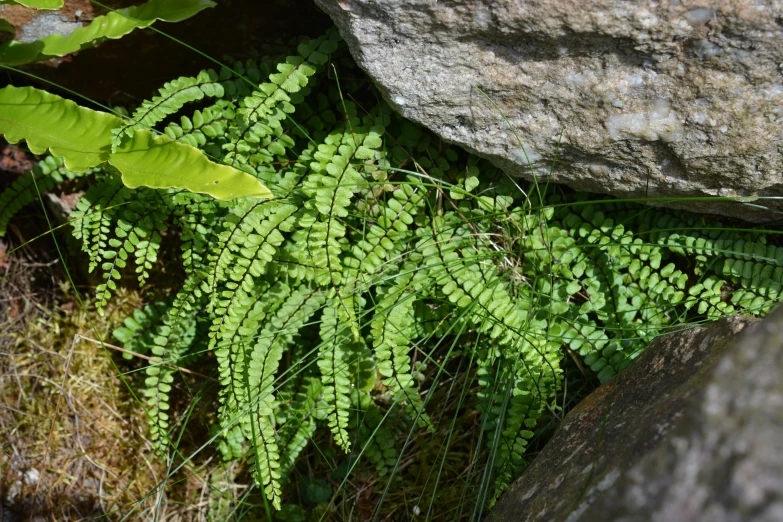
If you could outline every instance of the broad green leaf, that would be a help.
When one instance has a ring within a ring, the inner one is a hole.
[[[0,31],[15,33],[15,29],[10,24],[7,20],[0,18]]]
[[[144,4],[114,11],[94,19],[89,25],[77,29],[68,35],[55,34],[33,42],[25,43],[13,41],[0,45],[0,64],[14,66],[66,55],[95,45],[106,39],[117,39],[129,33],[135,29],[147,27],[157,20],[176,22],[189,18],[204,9],[217,4],[209,0],[151,0]]]
[[[0,5],[4,4],[19,5],[44,10],[51,10],[63,7],[63,0],[0,0]]]
[[[76,103],[61,98],[41,90],[28,87],[18,88],[9,86],[0,90],[0,131],[11,144],[25,139],[31,151],[36,154],[44,154],[48,148],[53,155],[63,157],[67,169],[76,172],[80,172],[108,161],[110,148],[110,130],[123,122],[119,117],[79,107]]]
[[[133,137],[118,148],[117,152],[110,155],[108,162],[121,172],[123,183],[130,188],[145,186],[153,188],[183,188],[193,192],[209,194],[218,199],[226,200],[245,196],[273,198],[272,192],[253,176],[228,166],[212,162],[200,151],[188,145],[173,141],[165,135],[157,136],[146,130],[135,131]]]
[[[0,131],[11,144],[25,139],[32,153],[43,154],[48,148],[54,156],[62,156],[67,169],[78,172],[107,162],[121,172],[123,182],[130,188],[145,186],[156,188],[181,188],[193,192],[209,194],[218,199],[226,200],[244,196],[270,198],[273,194],[261,182],[251,175],[228,166],[213,163],[197,149],[145,130],[137,131],[123,143],[116,153],[111,153],[111,130],[124,122],[117,116],[81,107],[75,103],[44,91],[29,87],[18,88],[11,86],[0,89]]]

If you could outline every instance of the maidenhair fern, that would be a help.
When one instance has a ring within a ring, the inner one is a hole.
[[[64,181],[91,174],[90,170],[79,173],[72,172],[66,168],[61,158],[49,156],[35,165],[32,170],[17,178],[9,189],[0,194],[0,236],[4,236],[11,218],[24,206],[33,201],[39,193],[46,192]]]
[[[240,198],[227,201],[173,189],[127,188],[110,169],[91,173],[93,183],[72,215],[74,234],[103,280],[96,290],[96,306],[105,307],[121,279],[132,275],[143,284],[157,268],[161,244],[179,237],[182,270],[175,291],[136,313],[114,334],[130,350],[155,356],[147,371],[145,396],[152,437],[162,453],[168,448],[172,424],[169,395],[176,377],[173,367],[198,354],[214,353],[221,390],[215,432],[224,458],[249,457],[255,479],[277,508],[295,460],[319,427],[327,428],[341,450],[368,458],[383,477],[396,470],[402,427],[416,421],[422,429],[434,429],[418,366],[444,356],[439,347],[445,338],[471,361],[479,385],[477,396],[487,460],[486,481],[499,493],[524,467],[527,444],[562,386],[561,362],[565,352],[576,354],[603,382],[626,367],[652,339],[679,325],[735,313],[763,314],[781,299],[783,276],[783,249],[764,233],[703,226],[700,218],[678,211],[537,189],[535,200],[518,190],[517,183],[489,164],[458,151],[394,114],[362,79],[337,84],[333,71],[351,69],[334,31],[321,38],[302,42],[289,57],[267,57],[168,83],[127,122],[117,121],[111,140],[117,151],[135,132],[157,130],[253,177],[272,189],[275,199]],[[30,178],[22,178],[0,201],[18,201],[0,214],[0,231],[17,207],[31,199]],[[34,171],[44,189],[70,176],[59,160],[46,159]],[[193,101],[200,106],[189,115],[181,114]]]

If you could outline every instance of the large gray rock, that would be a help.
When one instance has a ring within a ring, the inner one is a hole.
[[[625,372],[602,386],[566,416],[563,424],[526,472],[503,496],[489,519],[494,522],[590,522],[778,522],[783,520],[783,313],[782,307],[764,321],[735,317],[723,319],[709,326],[667,336],[652,343],[645,353]]]
[[[559,148],[553,179],[579,189],[629,197],[696,196],[783,196],[783,0],[663,0],[652,2],[619,0],[315,0],[337,24],[358,63],[376,81],[387,101],[406,117],[425,125],[447,140],[487,158],[513,174],[531,178],[530,160],[539,179],[546,177]],[[748,205],[712,201],[678,205],[760,220],[771,216]],[[524,150],[499,112],[480,91],[494,100],[524,143]],[[782,202],[761,201],[756,203],[783,209]]]

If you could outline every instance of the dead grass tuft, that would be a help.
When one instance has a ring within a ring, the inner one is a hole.
[[[9,243],[0,243],[0,520],[72,521],[85,520],[200,520],[209,503],[208,473],[185,467],[179,475],[166,480],[166,469],[145,436],[147,431],[145,413],[120,377],[115,362],[123,369],[128,369],[128,363],[98,344],[86,341],[79,337],[110,339],[110,331],[141,302],[137,293],[120,292],[104,319],[91,309],[85,312],[72,300],[66,300],[62,283],[52,284],[56,276],[45,272],[60,260],[42,262],[40,249],[21,249],[8,255]],[[167,484],[167,491],[156,495],[156,485]]]

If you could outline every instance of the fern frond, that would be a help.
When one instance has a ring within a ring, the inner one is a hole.
[[[539,336],[533,341],[523,341],[519,349],[521,356],[515,363],[516,367],[512,383],[513,387],[502,433],[499,441],[497,458],[498,468],[495,490],[495,496],[505,490],[527,465],[524,456],[528,440],[533,436],[539,420],[560,387],[561,375],[560,362],[561,356],[560,343],[547,341],[546,336]],[[543,325],[530,325],[534,328],[547,328]]]
[[[45,193],[64,181],[92,174],[91,170],[78,173],[72,172],[65,167],[61,158],[47,156],[33,167],[32,171],[26,172],[14,180],[13,184],[0,195],[0,237],[4,237],[10,220],[26,205],[32,202],[40,194]]]
[[[209,498],[207,508],[207,515],[206,520],[211,521],[226,521],[231,519],[232,511],[236,502],[236,498],[233,488],[237,479],[238,466],[235,464],[222,464],[213,467],[208,477]]]
[[[242,299],[245,294],[250,292],[257,278],[266,273],[268,263],[272,261],[277,249],[284,240],[281,231],[290,230],[291,224],[290,218],[298,208],[294,205],[276,201],[266,203],[256,203],[245,201],[234,207],[224,221],[225,231],[220,236],[220,253],[212,260],[213,267],[206,282],[212,297],[211,302],[218,319],[213,327],[213,331],[219,331],[221,327],[221,316],[228,310],[235,299]],[[221,285],[224,280],[225,290]]]
[[[315,413],[318,401],[321,399],[323,386],[320,379],[315,377],[308,377],[298,384],[295,396],[284,410],[284,421],[278,431],[279,437],[281,482],[285,484],[297,458],[314,434],[316,429],[316,420]]]
[[[76,209],[71,213],[73,228],[72,232],[75,238],[81,242],[81,248],[89,257],[88,269],[91,273],[104,258],[102,253],[109,249],[108,243],[120,209],[132,196],[130,191],[115,177],[110,176],[89,188],[77,203]]]
[[[349,356],[350,329],[341,310],[341,305],[333,298],[326,302],[321,321],[320,336],[322,343],[319,353],[318,366],[321,372],[323,387],[323,401],[328,412],[328,425],[334,436],[334,440],[346,453],[350,451],[351,444],[348,432],[349,428],[351,402],[350,397],[352,382],[347,374],[347,370],[351,363]]]
[[[101,259],[102,277],[105,281],[96,287],[96,307],[101,314],[117,285],[117,280],[121,279],[121,272],[127,265],[129,259],[134,256],[139,283],[144,284],[157,258],[157,253],[161,243],[161,235],[166,229],[165,223],[168,218],[168,207],[156,192],[139,190],[131,200],[128,189],[123,187],[118,193],[125,201],[125,205],[116,209],[116,226],[112,235],[106,234],[102,226],[99,235],[97,257]]]
[[[371,326],[373,338],[373,345],[378,371],[383,377],[383,384],[389,388],[395,400],[400,402],[411,412],[411,416],[418,419],[421,425],[431,428],[431,422],[424,409],[411,369],[411,360],[408,353],[412,346],[414,331],[413,325],[416,320],[414,313],[414,305],[416,296],[421,293],[421,281],[413,281],[417,266],[407,264],[393,286],[389,288],[378,304]]]
[[[335,30],[321,38],[300,44],[297,55],[286,58],[285,62],[279,63],[276,68],[278,72],[269,74],[268,81],[259,85],[257,90],[242,100],[237,111],[239,121],[229,129],[230,140],[222,146],[227,153],[225,161],[234,166],[241,166],[250,161],[250,152],[258,163],[270,163],[277,157],[286,156],[286,151],[294,146],[294,141],[288,135],[282,123],[294,110],[295,105],[303,101],[300,91],[307,87],[310,77],[327,62],[328,57],[337,47],[339,36]]]
[[[361,445],[364,457],[372,463],[379,477],[388,478],[397,465],[398,455],[397,440],[403,424],[401,418],[392,410],[385,415],[380,409],[376,407],[369,396],[363,395],[358,400],[362,421],[358,435],[357,445]]]
[[[376,200],[364,203],[367,207],[357,204],[358,210],[365,212],[368,220],[372,220],[369,228],[352,237],[352,254],[359,262],[359,268],[366,273],[373,274],[381,267],[391,272],[397,267],[393,262],[405,251],[412,236],[409,226],[413,225],[414,218],[425,206],[426,191],[415,183],[413,177],[407,177],[408,182],[392,192],[391,197],[387,198],[384,192],[376,195]]]
[[[116,328],[112,333],[113,337],[117,340],[123,343],[125,349],[135,353],[144,354],[148,353],[155,344],[153,339],[156,333],[155,330],[158,325],[162,323],[168,307],[165,302],[158,302],[151,305],[146,305],[142,308],[134,310],[132,316],[125,318],[123,322],[124,326]],[[123,358],[128,359],[132,359],[134,355],[127,353],[123,353]]]
[[[243,298],[235,300],[234,305],[224,316],[220,316],[213,321],[210,343],[210,347],[214,347],[219,366],[219,379],[222,386],[220,394],[220,411],[222,425],[227,428],[238,422],[242,428],[245,437],[253,440],[255,437],[245,425],[249,425],[251,413],[250,404],[251,399],[247,373],[251,360],[251,352],[250,343],[265,319],[286,301],[291,292],[290,288],[282,283],[271,285],[262,280],[250,290],[241,294]]]
[[[172,122],[167,125],[164,130],[165,134],[174,140],[182,142],[194,147],[203,148],[208,156],[220,159],[223,155],[222,148],[210,141],[223,136],[226,132],[228,124],[236,117],[236,106],[232,101],[221,99],[211,106],[195,111],[191,117],[181,116],[179,124]]]
[[[303,204],[308,211],[300,220],[299,227],[304,230],[298,232],[297,238],[306,244],[306,250],[299,260],[303,264],[317,267],[315,273],[316,283],[335,287],[343,282],[340,240],[346,235],[346,228],[342,220],[349,215],[348,208],[355,193],[364,187],[364,177],[350,162],[372,158],[374,153],[368,145],[380,146],[378,136],[382,129],[375,127],[366,134],[359,133],[357,129],[330,134],[312,157],[317,160],[310,165],[313,171],[303,182],[303,193],[311,198]],[[349,105],[349,112],[356,109],[353,105]]]
[[[231,72],[227,69],[223,69],[220,76],[214,71],[210,69],[199,72],[198,77],[181,77],[167,83],[159,90],[159,94],[151,99],[143,102],[134,112],[129,123],[123,125],[111,131],[111,140],[112,152],[116,152],[122,141],[123,137],[132,137],[135,129],[152,129],[155,125],[169,116],[176,113],[186,104],[201,100],[205,97],[211,97],[222,98],[227,91],[232,95],[236,90],[234,84],[228,81],[231,77]]]
[[[219,440],[218,448],[225,462],[242,458],[246,454],[245,439],[240,425],[234,425],[229,428],[225,428],[221,430],[222,435]]]
[[[179,332],[178,343],[170,343],[171,331],[171,326],[165,323],[156,327],[151,351],[157,360],[152,360],[145,370],[146,376],[144,394],[148,419],[150,427],[150,438],[157,452],[163,456],[170,443],[169,430],[171,426],[169,413],[170,407],[169,398],[175,373],[173,366],[177,365],[181,357],[195,338],[196,328],[195,319],[191,318],[187,323],[178,325]]]
[[[293,340],[295,334],[316,311],[322,306],[324,299],[320,292],[303,286],[296,290],[259,334],[250,356],[250,362],[246,365],[247,381],[250,412],[246,426],[246,435],[251,442],[255,455],[253,469],[256,481],[263,487],[268,499],[272,501],[277,509],[281,508],[280,475],[280,454],[275,427],[274,405],[275,397],[273,385],[279,364],[285,350]]]

